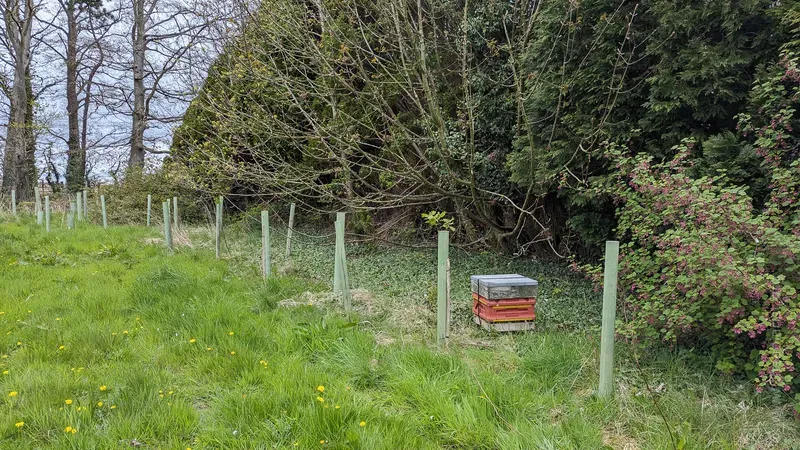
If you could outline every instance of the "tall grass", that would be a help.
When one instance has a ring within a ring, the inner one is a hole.
[[[721,379],[707,372],[702,364],[671,354],[656,357],[644,367],[648,376],[665,386],[651,392],[643,388],[641,371],[622,366],[616,401],[599,401],[593,394],[597,381],[597,344],[590,333],[564,332],[555,327],[540,332],[501,337],[485,336],[488,346],[458,345],[439,351],[424,332],[410,340],[385,320],[376,321],[365,313],[346,316],[326,297],[326,283],[296,274],[262,280],[257,270],[235,261],[217,261],[203,243],[180,247],[171,255],[159,245],[157,230],[138,227],[101,228],[80,223],[76,231],[56,230],[48,234],[27,219],[0,224],[0,441],[0,449],[52,448],[57,449],[127,448],[133,445],[162,449],[317,449],[472,449],[671,448],[673,442],[685,442],[685,448],[790,448],[799,431],[784,410],[763,396],[755,397],[734,381]],[[275,306],[286,298],[302,304],[289,308]]]

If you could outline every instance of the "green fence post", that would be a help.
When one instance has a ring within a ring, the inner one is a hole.
[[[107,214],[106,209],[105,196],[101,194],[101,207],[102,217],[103,227],[107,229]]]
[[[82,221],[83,217],[83,205],[82,196],[81,192],[76,192],[76,206],[77,204],[76,213],[76,222],[78,222]]]
[[[165,244],[170,251],[173,247],[172,243],[171,226],[170,215],[169,200],[162,202],[163,216],[164,228]]]
[[[179,217],[178,200],[177,196],[174,196],[173,199],[173,211],[172,211],[174,223],[174,227],[176,231],[177,231],[179,224]]]
[[[344,238],[345,222],[343,215],[335,224],[337,239],[338,260],[340,269],[339,272],[339,284],[345,311],[349,313],[351,310],[351,297],[349,283],[349,279],[347,267],[345,242]]]
[[[17,215],[16,204],[16,190],[12,188],[11,193],[11,205],[12,213],[15,217]]]
[[[151,194],[147,194],[147,214],[146,223],[147,227],[150,227],[151,223],[151,216],[152,198]]]
[[[440,346],[446,343],[447,331],[447,306],[448,302],[447,295],[447,264],[449,257],[449,231],[438,231],[438,259],[437,294],[437,342]]]
[[[75,220],[76,204],[75,202],[70,200],[69,209],[67,216],[67,225],[68,229],[73,229],[75,226]]]
[[[50,233],[50,201],[49,196],[45,196],[45,222],[46,232]]]
[[[38,185],[34,187],[35,199],[35,213],[37,220],[37,225],[42,225],[43,221],[42,203],[41,200],[40,191]]]
[[[342,269],[341,265],[340,242],[343,241],[344,235],[344,226],[340,229],[337,224],[340,222],[344,223],[346,216],[344,212],[337,212],[335,227],[335,234],[336,238],[334,252],[334,278],[333,289],[334,293],[338,293],[342,291],[341,280],[342,282]]]
[[[271,260],[269,216],[268,211],[262,211],[261,214],[262,238],[262,274],[264,278],[271,276]]]
[[[221,237],[222,225],[223,199],[221,195],[216,204],[215,210],[216,214],[215,223],[215,250],[216,258],[219,259],[221,258]]]
[[[615,329],[616,300],[619,245],[619,241],[607,241],[605,252],[605,266],[603,286],[603,306],[600,363],[600,376],[598,394],[604,397],[613,394],[613,360]]]
[[[88,195],[86,190],[85,189],[82,191],[83,201],[83,206],[84,220],[88,221],[88,211],[89,207],[88,200]]]
[[[290,203],[290,212],[288,225],[286,247],[286,259],[289,260],[291,253],[291,242],[293,230],[295,213],[295,203]]]

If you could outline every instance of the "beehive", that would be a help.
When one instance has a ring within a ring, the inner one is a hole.
[[[476,275],[471,277],[473,308],[475,322],[487,329],[498,331],[533,330],[533,322],[536,317],[535,305],[538,292],[538,281],[516,274],[503,274],[501,275]]]

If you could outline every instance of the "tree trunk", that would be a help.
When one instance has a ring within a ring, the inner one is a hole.
[[[27,199],[33,194],[33,184],[27,179],[35,175],[35,167],[30,167],[32,158],[29,154],[31,147],[29,134],[32,134],[32,108],[30,92],[29,72],[33,18],[34,10],[33,0],[6,0],[3,10],[7,39],[13,58],[13,82],[10,98],[10,110],[6,142],[2,187],[5,192],[15,188],[20,199]]]
[[[131,147],[128,168],[130,169],[143,167],[145,154],[144,139],[144,132],[146,128],[145,94],[144,79],[144,71],[146,44],[145,37],[145,23],[144,0],[133,0],[134,25],[133,30],[133,86],[134,108],[132,118],[132,126]]]
[[[83,188],[84,184],[85,157],[84,150],[80,144],[79,127],[79,108],[77,86],[78,65],[77,46],[77,38],[78,30],[75,0],[68,0],[65,10],[67,22],[66,68],[67,72],[66,93],[68,120],[68,155],[66,175],[67,188],[69,192],[78,192]]]

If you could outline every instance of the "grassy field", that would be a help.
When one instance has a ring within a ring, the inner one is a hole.
[[[513,266],[528,263],[487,255],[454,254],[454,294],[463,295],[462,277],[470,272],[497,267],[519,272],[536,271],[544,286],[540,332],[498,337],[469,327],[462,303],[450,347],[441,351],[432,346],[430,291],[432,251],[350,246],[350,272],[356,291],[357,312],[347,317],[327,290],[328,248],[311,240],[298,239],[291,270],[275,255],[285,274],[265,281],[257,275],[255,237],[246,233],[226,241],[226,260],[216,261],[204,229],[180,234],[182,245],[171,255],[160,246],[158,230],[139,227],[113,227],[108,230],[83,224],[73,231],[58,229],[48,234],[28,221],[0,223],[0,449],[88,449],[92,448],[231,449],[548,449],[789,448],[800,439],[798,428],[779,394],[754,396],[749,384],[716,376],[704,361],[677,353],[650,354],[637,369],[628,350],[620,345],[617,397],[609,401],[594,397],[597,378],[596,306],[589,288],[553,265]],[[286,299],[301,306],[277,306]]]

